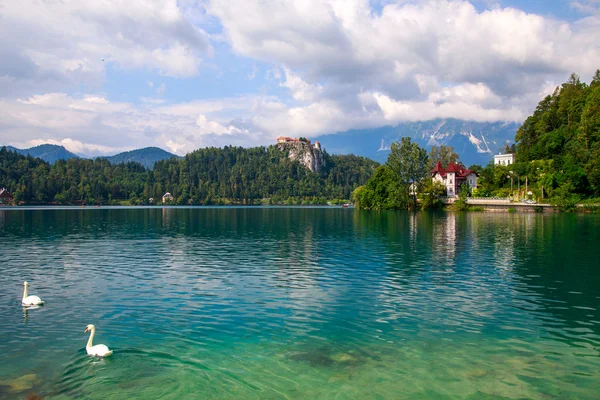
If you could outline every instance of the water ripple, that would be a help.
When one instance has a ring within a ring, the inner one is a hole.
[[[0,247],[2,258],[0,316],[0,398],[22,398],[29,390],[50,398],[259,398],[396,398],[399,392],[408,398],[467,397],[549,398],[556,397],[595,398],[600,360],[599,270],[597,266],[600,219],[595,216],[541,215],[369,213],[338,209],[264,208],[79,209],[0,210]],[[93,322],[97,327],[95,343],[105,343],[115,351],[112,357],[97,360],[86,355],[84,327]],[[27,311],[19,303],[22,280],[30,281],[30,291],[46,300],[45,306]]]

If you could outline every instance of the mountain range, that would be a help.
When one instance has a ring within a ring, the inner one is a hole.
[[[132,162],[132,161],[141,163],[144,167],[152,169],[155,163],[160,160],[169,159],[174,157],[181,158],[181,157],[157,147],[149,147],[125,152],[124,152],[111,156],[107,156],[106,159],[112,164]]]
[[[380,162],[385,162],[389,153],[391,143],[398,140],[402,137],[410,137],[420,145],[428,150],[434,145],[444,145],[453,146],[455,151],[459,154],[461,161],[467,166],[475,164],[485,165],[492,160],[494,154],[500,152],[507,142],[513,143],[515,134],[521,124],[512,122],[501,122],[485,123],[452,119],[437,119],[423,122],[407,122],[396,125],[370,129],[357,129],[334,134],[324,135],[316,138],[329,153],[336,154],[354,154],[368,157]]]
[[[157,161],[179,156],[175,155],[157,147],[149,147],[125,152],[110,156],[104,157],[113,164],[120,163],[126,163],[132,161],[141,163],[145,168],[152,168]],[[69,151],[61,145],[43,144],[26,149],[20,149],[10,146],[6,146],[8,150],[15,151],[20,154],[39,158],[52,164],[60,159],[66,160],[72,158],[85,158]]]
[[[468,166],[475,164],[485,165],[492,160],[494,154],[497,154],[506,143],[512,143],[516,132],[521,124],[512,122],[499,122],[487,123],[450,119],[437,119],[423,122],[407,122],[396,125],[369,129],[358,129],[320,136],[315,138],[330,154],[353,154],[367,157],[380,162],[385,162],[389,153],[391,143],[405,136],[410,137],[420,145],[428,150],[434,145],[452,145],[463,163]],[[178,156],[156,147],[148,147],[105,157],[112,163],[136,161],[151,169],[156,161]],[[62,146],[48,144],[44,144],[27,149],[17,149],[10,146],[6,147],[21,154],[40,158],[53,164],[57,159],[85,158],[69,151]]]

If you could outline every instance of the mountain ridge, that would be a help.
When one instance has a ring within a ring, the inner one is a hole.
[[[166,151],[158,147],[152,146],[139,149],[136,149],[119,153],[112,156],[104,156],[111,164],[120,163],[124,163],[132,161],[139,162],[147,168],[152,169],[155,163],[161,160],[173,158],[183,158],[172,153]]]
[[[106,158],[111,164],[127,162],[133,161],[138,162],[147,168],[153,169],[154,163],[158,161],[174,157],[181,158],[181,157],[157,147],[147,147],[123,152],[110,156],[89,157],[81,156],[67,150],[64,146],[51,144],[44,144],[25,149],[19,149],[12,146],[4,146],[11,151],[15,151],[19,154],[39,158],[53,165],[58,159],[67,160],[73,158],[87,158],[91,159],[100,158]]]
[[[512,143],[517,130],[522,124],[511,122],[498,122],[486,123],[453,119],[438,119],[420,122],[406,122],[395,125],[366,129],[357,129],[314,137],[333,154],[355,154],[371,158],[379,162],[385,162],[388,154],[390,144],[405,136],[410,137],[422,147],[430,150],[433,145],[445,145],[452,146],[459,155],[462,162],[468,165],[479,164],[486,165],[501,148],[508,142]]]
[[[69,151],[63,146],[51,144],[43,144],[25,149],[19,149],[12,146],[6,146],[7,150],[14,151],[20,154],[25,156],[30,155],[36,158],[40,158],[49,163],[52,164],[60,159],[81,158],[81,157]]]

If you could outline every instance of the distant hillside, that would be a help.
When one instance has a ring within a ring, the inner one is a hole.
[[[401,123],[397,125],[371,129],[360,129],[322,136],[316,138],[330,153],[339,154],[355,154],[368,157],[384,163],[389,153],[389,147],[391,143],[406,135],[428,150],[434,145],[449,145],[454,147],[455,151],[459,154],[461,161],[467,165],[477,164],[486,165],[506,142],[514,142],[515,134],[521,124],[504,122],[484,123],[451,119],[439,119],[430,121]]]
[[[30,155],[41,159],[51,164],[60,159],[80,158],[76,154],[72,153],[62,146],[50,144],[43,144],[38,146],[32,147],[28,149],[18,149],[14,147],[10,146],[6,146],[8,150],[15,151],[22,155]]]
[[[126,199],[131,204],[148,204],[152,202],[149,198],[162,200],[162,196],[168,191],[173,195],[173,204],[261,204],[266,201],[272,204],[325,204],[329,201],[347,200],[356,187],[365,184],[372,175],[379,164],[372,160],[352,155],[329,155],[323,151],[324,164],[318,172],[312,172],[297,159],[289,159],[289,152],[274,145],[267,147],[246,148],[229,146],[222,148],[203,148],[188,154],[184,159],[172,157],[155,163],[154,173],[149,173],[139,162],[111,163],[106,158],[88,159],[73,159],[68,162],[59,161],[52,165],[38,158],[22,164],[24,156],[0,148],[0,187],[6,187],[17,202],[36,204],[58,203],[63,204],[119,204]]]
[[[113,164],[125,163],[133,161],[141,163],[144,167],[152,169],[157,161],[173,158],[182,158],[157,147],[148,147],[125,152],[124,152],[111,156],[106,157],[107,160]]]

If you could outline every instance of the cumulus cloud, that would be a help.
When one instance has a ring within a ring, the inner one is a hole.
[[[87,155],[108,155],[130,149],[148,146],[156,146],[168,149],[179,154],[183,154],[203,146],[221,146],[229,144],[243,145],[264,143],[267,139],[259,132],[252,132],[240,125],[251,121],[229,121],[223,115],[231,110],[225,110],[227,105],[234,105],[234,110],[244,110],[250,115],[258,103],[269,103],[268,99],[224,99],[212,104],[205,102],[184,103],[167,106],[150,102],[138,105],[120,102],[112,102],[99,95],[70,96],[64,93],[48,93],[14,101],[0,100],[0,131],[2,135],[2,146],[7,144],[19,147],[28,147],[45,143],[62,145],[72,152]]]
[[[294,99],[305,102],[309,102],[318,100],[323,91],[323,86],[316,84],[309,84],[290,70],[286,68],[284,70],[286,80],[279,85],[289,89]]]
[[[192,24],[176,0],[149,1],[145,0],[113,0],[88,2],[74,1],[1,1],[2,21],[0,25],[0,57],[2,61],[0,68],[0,96],[29,94],[37,90],[61,90],[78,85],[99,86],[105,78],[106,63],[113,63],[120,68],[129,69],[147,68],[168,76],[187,77],[198,74],[203,55],[211,55],[212,49],[205,31]]]
[[[571,7],[583,13],[596,14],[600,13],[600,0],[571,0],[570,3]]]
[[[366,0],[295,0],[271,3],[242,0],[212,0],[208,10],[219,18],[233,50],[243,55],[281,65],[285,74],[282,84],[298,102],[313,103],[290,111],[290,121],[310,110],[329,110],[325,114],[341,109],[347,117],[362,111],[365,121],[394,121],[452,117],[473,120],[522,120],[540,99],[538,95],[542,89],[565,80],[572,71],[588,77],[600,66],[600,45],[595,38],[600,37],[600,21],[594,16],[571,23],[498,6],[480,12],[469,1],[435,0],[385,2],[380,12],[376,12]],[[380,113],[373,113],[378,106]]]
[[[273,2],[258,0],[130,0],[109,0],[84,4],[75,1],[2,4],[4,5],[0,30],[0,129],[4,144],[25,143],[49,139],[83,151],[106,152],[152,145],[160,146],[181,154],[202,146],[266,144],[279,135],[306,136],[436,118],[456,118],[479,121],[521,121],[533,110],[540,99],[575,71],[587,80],[600,65],[600,16],[594,11],[597,0],[573,0],[571,5],[585,13],[580,20],[568,22],[495,4],[481,11],[465,0],[410,0],[383,1],[376,10],[368,0],[289,0]],[[247,62],[237,73],[248,86],[262,85],[253,92],[201,100],[186,93],[187,102],[167,97],[182,93],[175,83],[168,88],[162,75],[187,79],[203,72],[202,61],[213,52],[211,40],[219,51],[236,53],[218,55],[214,70],[229,68],[231,60]],[[142,81],[143,91],[134,95],[139,104],[112,99],[132,98],[130,93],[116,96],[101,92],[107,63],[128,70],[150,69],[153,75]],[[67,94],[74,86],[87,94]],[[265,73],[263,81],[256,75],[259,70]]]

